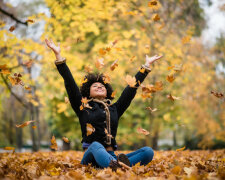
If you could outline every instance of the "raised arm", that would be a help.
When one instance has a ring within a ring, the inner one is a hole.
[[[46,39],[45,40],[45,41],[48,47],[52,49],[55,54],[56,58],[55,64],[61,76],[63,77],[66,90],[69,97],[70,102],[73,109],[76,113],[79,118],[80,112],[81,99],[82,97],[79,89],[68,67],[66,63],[66,59],[61,57],[60,52],[60,45],[56,46],[53,42]]]
[[[128,85],[123,91],[121,95],[118,100],[114,103],[116,106],[118,114],[118,118],[120,118],[125,111],[129,106],[131,102],[135,96],[137,91],[137,89],[144,80],[150,71],[151,71],[150,66],[151,64],[162,57],[163,56],[158,56],[148,57],[146,54],[146,61],[145,65],[143,65],[142,64],[141,69],[145,68],[144,73],[143,73],[139,71],[138,72],[135,76],[136,80],[136,83],[135,88]]]

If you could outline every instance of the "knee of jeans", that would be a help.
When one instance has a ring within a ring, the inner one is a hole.
[[[153,149],[150,147],[147,146],[143,147],[143,148],[146,159],[150,160],[149,161],[149,162],[153,159],[154,153]]]
[[[104,146],[100,143],[96,141],[92,142],[93,143],[89,146],[96,148],[94,149],[102,147],[104,148]]]

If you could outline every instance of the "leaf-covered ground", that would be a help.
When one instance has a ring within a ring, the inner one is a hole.
[[[135,179],[188,179],[192,180],[197,179],[225,179],[225,150],[207,151],[187,151],[157,151],[152,162],[145,166],[140,166],[140,164],[135,165],[128,171],[124,171],[120,169],[113,173],[110,168],[100,169],[96,169],[88,165],[89,166],[79,165],[84,152],[75,151],[59,152],[48,152],[26,153],[0,153],[0,179],[127,179],[125,180]],[[127,154],[128,152],[122,152]]]

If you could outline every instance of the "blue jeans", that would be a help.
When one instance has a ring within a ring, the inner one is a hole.
[[[118,158],[117,157],[114,152],[115,151],[106,151],[106,150],[103,145],[98,142],[95,141],[90,145],[84,154],[82,160],[81,159],[81,164],[87,165],[90,163],[95,166],[99,168],[103,168],[108,167],[111,160],[115,160]],[[152,149],[152,148],[145,146],[133,152],[126,154],[130,162],[130,166],[132,166],[140,162],[140,165],[146,165],[153,159],[154,153]]]

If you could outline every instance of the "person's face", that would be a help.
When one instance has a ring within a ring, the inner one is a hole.
[[[107,91],[105,87],[102,83],[98,82],[96,82],[92,84],[90,88],[90,97],[101,99],[104,99],[107,95]]]

